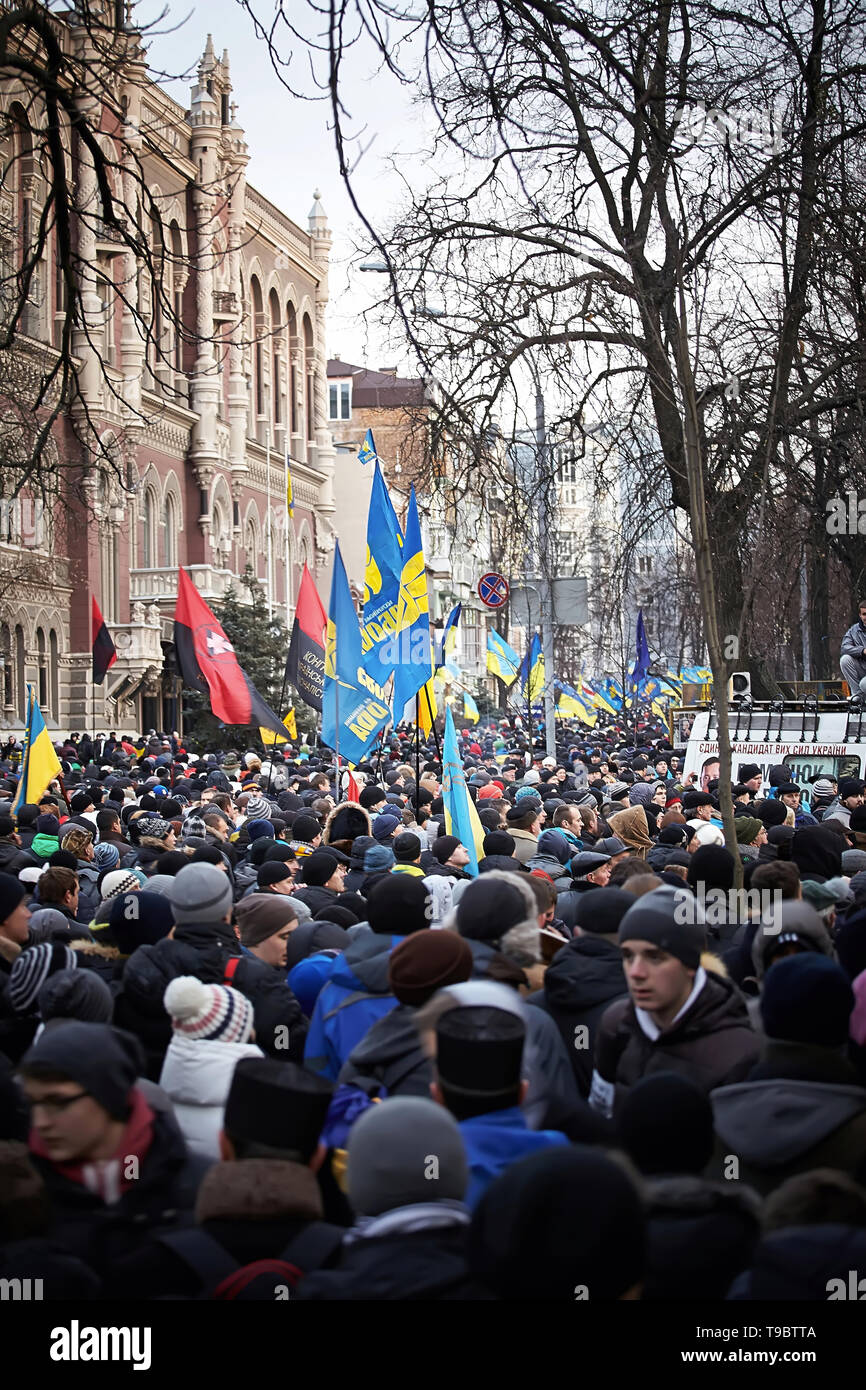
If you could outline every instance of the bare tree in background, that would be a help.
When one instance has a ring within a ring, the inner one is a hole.
[[[177,345],[197,342],[194,314],[185,313],[174,287],[189,266],[164,225],[160,197],[152,191],[154,162],[166,158],[154,132],[130,123],[122,95],[122,82],[146,76],[145,31],[132,23],[133,6],[122,0],[75,0],[74,5],[0,2],[0,81],[11,105],[0,127],[0,461],[6,498],[25,494],[49,504],[71,497],[87,502],[86,476],[96,465],[122,488],[129,487],[117,431],[107,445],[99,401],[108,400],[119,418],[141,417],[140,381],[130,390],[123,374],[111,368],[105,345],[106,322],[119,300],[165,397],[180,396],[170,382]],[[231,186],[216,190],[221,202],[231,198]],[[51,298],[53,319],[45,312]]]
[[[656,437],[674,507],[686,518],[691,502],[682,381],[693,374],[695,422],[706,496],[708,545],[717,580],[718,630],[732,654],[718,678],[737,665],[751,668],[758,690],[778,690],[762,639],[765,621],[780,623],[790,596],[767,591],[766,550],[785,541],[776,502],[808,477],[813,588],[820,600],[822,439],[846,429],[862,414],[863,356],[856,299],[836,296],[837,323],[830,325],[812,295],[842,248],[859,257],[863,237],[851,216],[864,190],[856,155],[864,132],[863,1],[786,3],[773,12],[751,2],[722,10],[705,0],[676,4],[627,0],[587,9],[565,0],[337,0],[328,7],[311,2],[304,11],[285,4],[261,25],[286,83],[299,89],[310,54],[332,111],[338,154],[350,194],[359,113],[347,111],[343,76],[366,52],[425,103],[434,123],[429,150],[403,174],[409,188],[404,212],[389,221],[355,201],[357,211],[389,269],[389,292],[382,306],[443,390],[455,434],[502,422],[533,370],[540,371],[560,425],[605,424],[612,442],[631,417]],[[420,184],[419,168],[437,172]]]

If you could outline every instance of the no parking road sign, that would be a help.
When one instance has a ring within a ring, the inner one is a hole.
[[[478,585],[478,593],[483,603],[487,606],[495,609],[500,608],[507,602],[510,593],[508,581],[500,574],[496,572],[487,572],[480,578]]]

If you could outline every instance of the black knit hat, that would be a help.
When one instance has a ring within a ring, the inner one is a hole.
[[[144,1070],[145,1060],[139,1040],[131,1034],[103,1023],[74,1021],[64,1022],[44,1031],[22,1059],[21,1072],[36,1079],[42,1074],[62,1076],[76,1082],[114,1118],[126,1120],[129,1113],[129,1093]]]
[[[485,875],[470,883],[460,897],[456,912],[456,925],[460,934],[468,939],[491,941],[499,940],[510,928],[527,918],[527,906],[523,893],[518,885],[502,878]]]
[[[625,915],[620,923],[618,939],[620,945],[634,939],[648,941],[680,960],[685,967],[696,970],[700,964],[701,953],[705,945],[705,929],[693,921],[696,909],[692,896],[686,889],[680,890],[670,887],[662,887],[654,890],[638,899]]]
[[[514,838],[504,830],[493,830],[483,838],[483,850],[485,856],[496,855],[513,857],[515,846]]]
[[[444,865],[461,843],[460,839],[452,835],[444,835],[437,838],[432,845],[432,852],[434,856],[439,863]]]
[[[638,1190],[622,1167],[600,1151],[581,1145],[565,1145],[544,1150],[510,1165],[485,1192],[473,1215],[468,1244],[470,1273],[500,1298],[518,1301],[561,1301],[573,1305],[577,1289],[585,1289],[593,1302],[618,1299],[642,1281],[645,1268],[645,1219]]]
[[[339,861],[336,854],[329,850],[317,849],[302,861],[301,878],[304,884],[311,886],[323,886],[334,874],[338,866]]]
[[[642,1077],[627,1094],[617,1115],[617,1129],[626,1151],[644,1175],[703,1173],[714,1152],[714,1124],[712,1107],[708,1097],[694,1082],[672,1071]]]
[[[378,934],[404,936],[429,927],[431,918],[431,895],[421,878],[404,874],[388,874],[375,883],[368,894],[367,921],[372,931]]]
[[[266,888],[293,877],[290,864],[281,860],[269,860],[261,865],[257,874],[257,887]]]
[[[17,907],[25,896],[25,889],[18,879],[8,874],[0,872],[0,924],[6,921]]]
[[[279,1062],[269,1058],[241,1058],[236,1065],[225,1106],[224,1129],[231,1139],[261,1144],[299,1154],[303,1161],[308,1161],[317,1147],[334,1089],[331,1082],[290,1061]]]
[[[575,925],[579,927],[582,933],[615,935],[623,918],[633,905],[635,900],[632,894],[619,887],[599,887],[578,896],[575,912]]]
[[[45,1024],[53,1019],[77,1020],[84,1022],[111,1023],[114,1003],[110,989],[98,973],[89,969],[63,969],[52,975],[41,988],[38,995],[38,1010]]]

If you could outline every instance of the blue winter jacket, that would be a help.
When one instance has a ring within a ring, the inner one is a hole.
[[[375,1022],[393,1009],[397,1003],[388,983],[389,954],[405,937],[375,934],[367,924],[360,924],[348,931],[352,940],[343,953],[334,960],[329,979],[321,990],[315,1004],[305,1047],[305,1065],[314,1072],[336,1081],[343,1064],[353,1049]]]
[[[568,1137],[556,1130],[529,1130],[523,1111],[518,1106],[479,1115],[459,1123],[470,1168],[470,1180],[465,1199],[466,1205],[473,1209],[489,1185],[511,1164],[524,1157],[550,1147],[568,1144]]]

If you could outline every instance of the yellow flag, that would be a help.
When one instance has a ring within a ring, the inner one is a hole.
[[[283,721],[288,733],[288,737],[284,737],[269,729],[260,726],[259,731],[262,742],[266,746],[285,743],[291,740],[295,742],[298,738],[295,712],[292,708],[285,717]]]

